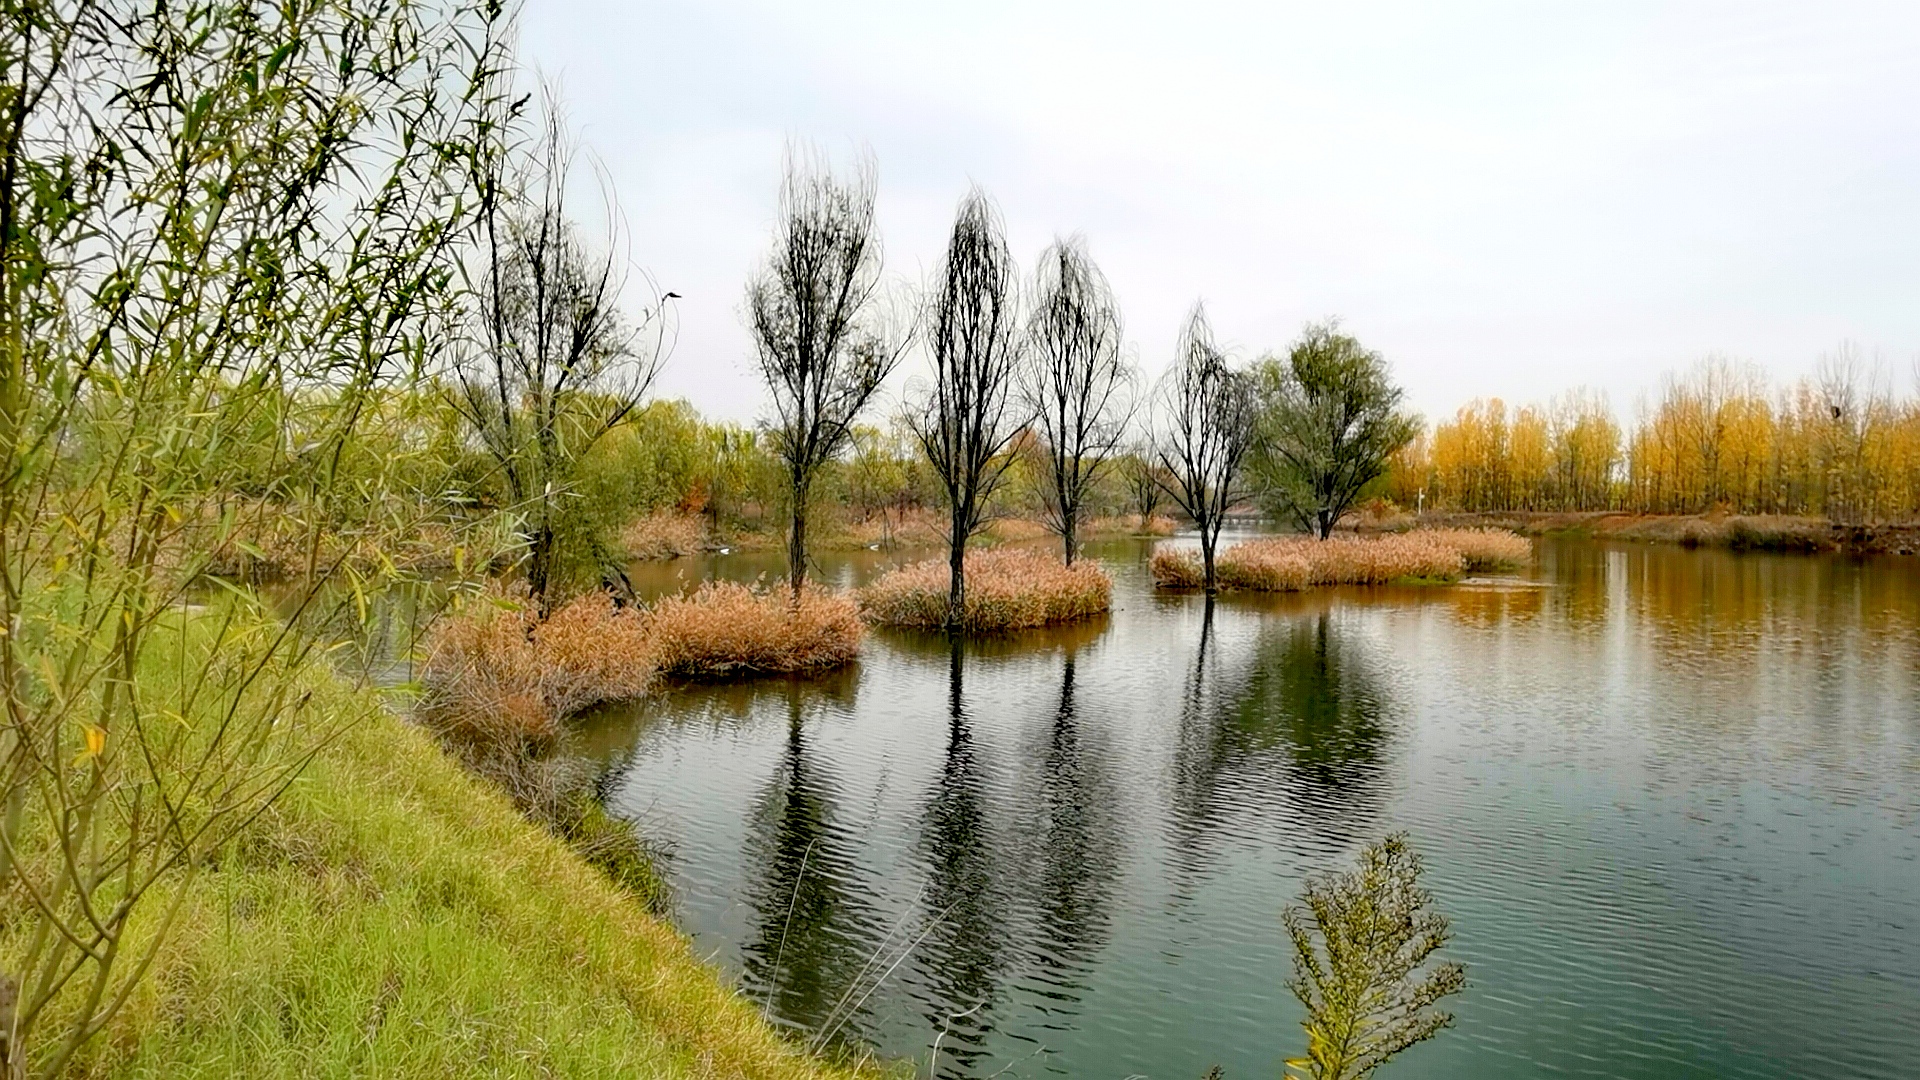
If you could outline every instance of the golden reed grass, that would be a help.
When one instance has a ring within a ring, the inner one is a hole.
[[[457,747],[542,752],[558,737],[563,718],[598,702],[638,697],[649,687],[655,671],[652,646],[641,613],[617,606],[603,593],[575,599],[539,622],[530,606],[504,598],[443,620],[430,635],[422,678],[424,692],[416,713],[429,729]]]
[[[667,509],[654,512],[633,520],[621,531],[620,544],[628,558],[636,560],[665,560],[698,553],[705,546],[705,526],[699,515]]]
[[[1319,541],[1308,537],[1263,538],[1235,544],[1222,551],[1216,559],[1216,578],[1220,588],[1255,591],[1296,591],[1319,585],[1346,584],[1378,584],[1409,578],[1451,580],[1469,571],[1522,565],[1532,557],[1531,542],[1513,533],[1486,529],[1436,529],[1367,537],[1337,537]],[[1198,551],[1165,550],[1154,553],[1150,569],[1156,585],[1169,588],[1196,588],[1204,586],[1204,569]]]
[[[646,693],[657,674],[697,677],[817,670],[845,663],[856,656],[865,630],[853,599],[819,591],[805,591],[796,609],[785,590],[762,591],[738,584],[709,582],[690,595],[663,598],[647,609],[617,606],[606,594],[585,595],[558,608],[544,621],[537,620],[530,605],[504,597],[441,622],[429,638],[418,717],[432,731],[463,751],[481,755],[543,753],[558,738],[565,718],[598,703],[634,699]]]
[[[1070,621],[1107,612],[1111,602],[1111,580],[1097,562],[1082,560],[1069,567],[1049,553],[1030,549],[996,549],[966,555],[966,591],[962,623],[966,630],[997,631]],[[949,593],[949,566],[945,559],[916,563],[890,572],[859,592],[861,607],[871,621],[887,625],[932,628],[945,626]]]
[[[747,673],[775,673],[819,670],[845,664],[857,656],[864,631],[858,605],[850,598],[814,589],[803,589],[797,606],[786,589],[758,590],[741,584],[709,581],[691,595],[662,598],[650,608],[647,617],[654,662],[662,673],[691,677],[722,677]]]

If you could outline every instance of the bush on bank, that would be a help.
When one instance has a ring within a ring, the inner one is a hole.
[[[1320,585],[1349,584],[1380,584],[1403,579],[1452,580],[1469,571],[1518,566],[1531,559],[1531,543],[1523,537],[1497,530],[1449,529],[1363,537],[1337,537],[1321,540],[1303,537],[1262,538],[1230,545],[1216,557],[1216,575],[1220,588],[1253,591],[1296,591]],[[1155,584],[1165,588],[1198,588],[1204,586],[1203,564],[1197,550],[1164,550],[1154,553],[1150,566]]]
[[[967,554],[963,627],[973,631],[997,631],[1071,621],[1107,612],[1111,605],[1111,580],[1097,562],[1082,559],[1070,567],[1048,553],[1026,549],[998,549]],[[944,558],[908,565],[888,573],[860,592],[860,607],[873,622],[894,626],[936,628],[946,624],[951,569]]]

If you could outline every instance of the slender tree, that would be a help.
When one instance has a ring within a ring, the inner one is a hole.
[[[975,188],[960,202],[944,261],[923,314],[934,371],[932,383],[908,419],[949,505],[950,581],[948,626],[958,629],[964,618],[965,582],[964,554],[968,540],[985,525],[990,501],[1014,459],[1006,449],[1024,422],[1013,393],[1019,369],[1016,286],[1017,271],[1005,241],[1002,223],[985,194]]]
[[[477,267],[470,269],[477,303],[475,342],[455,356],[453,400],[495,463],[522,524],[529,590],[544,616],[555,581],[560,509],[581,460],[600,438],[627,419],[650,387],[664,354],[665,299],[656,300],[633,322],[620,312],[626,281],[613,224],[618,218],[609,204],[609,236],[600,247],[587,242],[569,209],[568,194],[575,148],[556,94],[544,88],[539,132],[529,147],[499,147],[482,171],[483,227]]]
[[[369,717],[350,695],[322,705],[315,686],[336,677],[334,643],[394,567],[384,558],[344,571],[345,551],[389,552],[426,517],[428,500],[405,483],[407,448],[366,461],[366,428],[440,356],[460,310],[453,268],[474,224],[471,164],[513,105],[494,91],[510,52],[510,21],[498,5],[317,0],[302,3],[102,4],[81,0],[20,0],[0,14],[0,899],[0,1070],[8,1080],[70,1076],[84,1047],[111,1024],[190,918],[205,873],[329,740]],[[290,538],[292,579],[269,599],[208,581],[270,534]]]
[[[1044,522],[1062,539],[1064,561],[1070,566],[1077,553],[1077,529],[1087,493],[1108,467],[1127,428],[1132,409],[1133,372],[1122,356],[1121,320],[1108,283],[1086,252],[1082,238],[1058,240],[1042,254],[1036,273],[1028,329],[1028,356],[1021,389],[1040,441],[1046,469],[1042,503]]]
[[[1167,494],[1196,525],[1201,545],[1206,593],[1217,592],[1215,557],[1219,536],[1229,509],[1243,498],[1242,470],[1253,441],[1253,397],[1247,376],[1228,367],[1224,354],[1215,346],[1202,304],[1196,304],[1185,322],[1175,363],[1161,382],[1163,429],[1158,439],[1157,455],[1164,473],[1160,480]]]
[[[1268,358],[1255,369],[1259,395],[1257,442],[1251,469],[1263,499],[1275,513],[1290,516],[1325,540],[1340,517],[1386,472],[1391,457],[1420,431],[1420,420],[1399,410],[1404,392],[1392,383],[1385,359],[1330,323],[1310,324],[1285,358]]]
[[[756,341],[758,365],[774,402],[773,449],[783,462],[791,512],[788,545],[789,581],[796,604],[806,575],[808,505],[818,472],[847,446],[854,423],[895,365],[903,342],[889,336],[880,324],[877,300],[881,269],[881,247],[874,218],[875,172],[871,159],[862,161],[847,179],[836,178],[817,154],[788,150],[773,251],[747,289],[747,316]]]
[[[1152,520],[1165,497],[1166,476],[1149,439],[1118,458],[1120,471],[1133,509],[1140,517],[1140,529],[1144,532],[1150,530]]]

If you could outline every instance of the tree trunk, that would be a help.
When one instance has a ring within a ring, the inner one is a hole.
[[[1069,515],[1064,518],[1064,526],[1062,532],[1064,551],[1064,564],[1070,567],[1073,563],[1076,553],[1077,544],[1075,515]]]
[[[1317,513],[1317,523],[1318,539],[1323,540],[1329,539],[1334,520],[1331,509],[1323,507]]]
[[[950,586],[947,619],[948,629],[956,631],[964,628],[965,575],[964,564],[966,534],[956,523],[950,547]]]
[[[535,530],[530,542],[530,556],[528,568],[528,588],[539,618],[544,620],[550,612],[548,593],[551,582],[554,545],[554,532],[551,522],[543,515],[542,521]]]
[[[805,576],[806,550],[806,520],[807,514],[804,500],[796,498],[792,518],[788,549],[789,574],[792,603],[796,608],[799,604]]]
[[[1204,590],[1208,597],[1212,597],[1217,591],[1217,583],[1215,559],[1215,552],[1217,540],[1217,532],[1202,524],[1201,531],[1201,542],[1203,558],[1203,570]]]

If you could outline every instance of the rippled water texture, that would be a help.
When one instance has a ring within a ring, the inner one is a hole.
[[[1116,612],[1102,624],[954,647],[938,636],[875,635],[858,667],[825,679],[686,689],[583,727],[576,751],[607,762],[612,805],[673,845],[681,923],[753,999],[807,1040],[935,1065],[940,1075],[1196,1078],[1217,1062],[1229,1077],[1273,1077],[1302,1044],[1279,913],[1310,872],[1343,865],[1360,843],[1403,828],[1428,860],[1430,885],[1455,925],[1472,986],[1457,999],[1458,1026],[1387,1067],[1396,1078],[1920,1076],[1920,563],[1548,543],[1532,575],[1543,587],[1346,590],[1218,603],[1151,592],[1140,546],[1100,550],[1116,575]],[[752,577],[764,565],[739,558],[706,563],[705,571]],[[848,584],[876,571],[874,556],[831,566]]]

